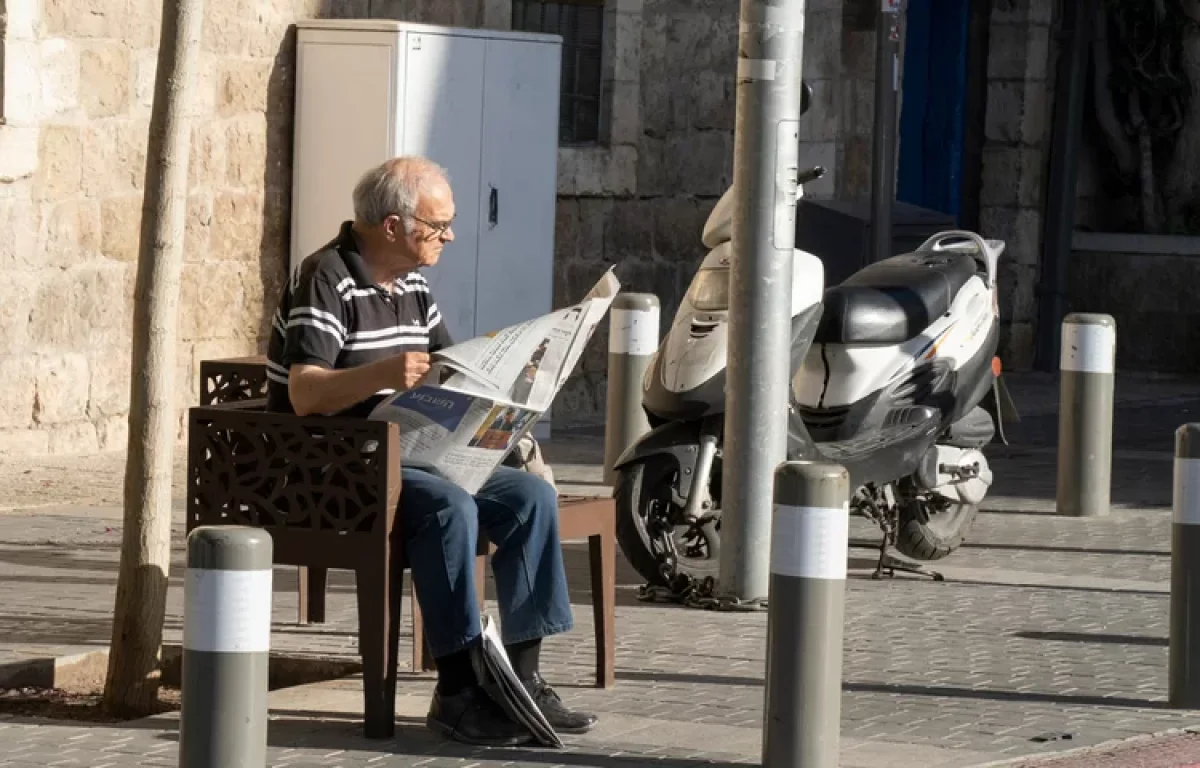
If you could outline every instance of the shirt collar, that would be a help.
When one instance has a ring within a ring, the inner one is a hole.
[[[354,280],[360,288],[376,287],[368,272],[361,254],[361,245],[359,239],[352,229],[353,221],[345,221],[342,225],[336,241],[336,247]]]

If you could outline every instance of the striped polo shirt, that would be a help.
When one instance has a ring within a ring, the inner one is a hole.
[[[336,369],[355,367],[408,351],[434,352],[452,343],[424,276],[415,271],[396,279],[392,285],[383,288],[371,280],[349,222],[344,222],[336,238],[300,263],[284,291],[272,320],[267,366],[269,410],[294,413],[287,391],[289,367],[301,363]],[[395,391],[386,388],[338,415],[364,416],[387,395]]]

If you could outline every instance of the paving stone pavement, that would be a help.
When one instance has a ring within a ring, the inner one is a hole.
[[[997,510],[980,515],[969,542],[944,563],[945,583],[912,576],[872,581],[874,531],[856,519],[847,588],[842,713],[842,766],[976,766],[1200,724],[1200,712],[1176,711],[1165,706],[1170,524],[1170,433],[1181,418],[1200,411],[1200,399],[1188,391],[1156,389],[1121,406],[1114,499],[1124,499],[1107,519],[1081,520],[1053,517],[1053,401],[1043,390],[1039,408],[1021,425],[1020,444],[997,448]],[[432,677],[403,675],[398,738],[386,743],[365,741],[356,730],[361,691],[355,677],[273,692],[270,766],[609,766],[758,764],[761,734],[766,615],[706,612],[636,602],[637,578],[622,561],[619,576],[617,687],[606,691],[589,687],[593,652],[584,547],[572,542],[566,552],[578,626],[572,635],[547,641],[546,670],[569,701],[601,713],[601,727],[591,735],[568,738],[568,750],[476,750],[435,739],[421,725]],[[119,543],[120,513],[100,481],[90,505],[63,503],[0,514],[0,582],[7,582],[0,611],[0,660],[101,648],[107,642]],[[0,766],[88,765],[93,766],[176,765],[176,719],[167,716],[120,727],[0,719]],[[333,573],[329,625],[296,627],[294,576],[278,570],[272,642],[276,648],[346,658],[356,655],[352,576]],[[566,482],[596,488],[595,440],[556,440],[548,451]],[[179,521],[168,608],[167,641],[178,641],[181,625],[182,525]],[[105,471],[85,462],[79,478],[105,478]],[[0,467],[0,484],[14,474]]]

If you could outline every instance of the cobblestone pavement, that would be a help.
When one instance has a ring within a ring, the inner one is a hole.
[[[1126,500],[1099,521],[1053,517],[1053,401],[1044,395],[1025,413],[1020,444],[997,451],[998,495],[998,509],[1027,509],[980,514],[970,541],[944,563],[945,583],[911,576],[872,581],[874,532],[856,519],[847,588],[842,715],[842,766],[978,766],[1009,758],[1047,756],[1054,752],[1200,724],[1200,712],[1176,711],[1165,706],[1169,569],[1170,431],[1200,409],[1200,397],[1163,388],[1124,402],[1118,413],[1118,465],[1113,497]],[[593,655],[583,546],[568,544],[568,560],[578,625],[574,634],[547,642],[545,666],[568,700],[601,713],[601,728],[585,737],[569,737],[567,751],[469,749],[433,738],[421,725],[431,677],[405,674],[401,684],[399,737],[386,743],[364,741],[356,731],[361,692],[354,677],[273,692],[270,766],[601,766],[758,764],[766,615],[706,612],[636,602],[637,578],[623,562],[619,575],[617,687],[607,691],[588,687]],[[96,479],[96,500],[85,506],[69,494],[52,506],[0,515],[0,581],[7,582],[0,614],[0,661],[99,648],[107,643],[121,521],[95,463],[82,462],[74,483]],[[176,765],[175,720],[165,717],[119,727],[0,720],[0,766],[86,765],[91,766]],[[350,659],[355,655],[352,576],[336,573],[332,578],[329,625],[296,627],[294,576],[281,568],[277,580],[273,646]],[[1143,743],[1143,763],[1135,752],[1095,751],[1088,762],[1045,763],[1050,766],[1149,766],[1189,764],[1195,739]],[[562,479],[595,487],[595,440],[556,441],[549,451]],[[182,562],[178,531],[166,640],[179,640]]]

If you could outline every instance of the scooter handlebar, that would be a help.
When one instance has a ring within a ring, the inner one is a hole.
[[[797,178],[797,182],[802,185],[816,180],[824,176],[826,172],[825,168],[821,166],[816,166],[800,172]]]

